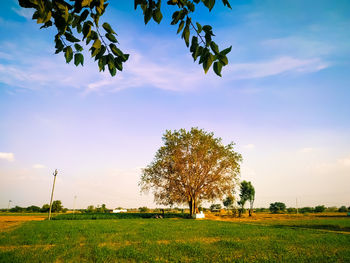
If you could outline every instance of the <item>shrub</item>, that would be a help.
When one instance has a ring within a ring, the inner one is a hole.
[[[286,210],[286,205],[284,203],[280,202],[274,202],[276,203],[271,203],[269,209],[272,213],[277,213],[282,212]]]
[[[325,211],[326,209],[327,208],[323,205],[318,205],[320,206],[316,206],[314,210],[316,213],[320,213]]]

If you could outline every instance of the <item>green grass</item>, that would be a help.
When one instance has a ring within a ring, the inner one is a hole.
[[[224,222],[217,221],[178,219],[130,219],[126,220],[73,220],[39,221],[26,222],[21,226],[9,232],[0,233],[0,262],[148,262],[243,262],[350,262],[350,235],[339,232],[325,232],[313,227],[296,227],[296,222],[290,221],[278,221],[267,224],[259,224]],[[314,226],[331,225],[347,230],[350,220],[323,219],[321,220],[301,220],[302,225]]]
[[[54,220],[90,220],[111,219],[130,219],[147,218],[151,218],[157,215],[163,215],[160,213],[87,213],[85,214],[61,214],[57,215],[52,218]],[[189,216],[186,214],[174,213],[165,213],[163,218],[185,218]]]

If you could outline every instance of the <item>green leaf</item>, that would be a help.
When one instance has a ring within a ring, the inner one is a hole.
[[[74,44],[74,48],[75,46],[76,51],[80,52],[83,51],[83,47],[78,44]]]
[[[116,74],[116,68],[114,64],[114,60],[112,56],[112,60],[109,56],[108,58],[108,68],[111,75],[111,76],[115,76]]]
[[[98,62],[99,69],[100,71],[104,71],[105,70],[105,66],[107,63],[107,61],[106,56],[104,56],[100,58]]]
[[[212,41],[210,44],[210,46],[212,50],[215,54],[218,54],[219,53],[219,49],[217,44],[216,43]]]
[[[184,38],[187,48],[189,45],[189,40],[190,34],[189,25],[186,25],[183,31],[182,37]]]
[[[81,7],[89,6],[90,6],[90,5],[93,0],[83,0],[81,5],[83,6]]]
[[[222,67],[223,65],[219,62],[218,61],[214,63],[213,67],[214,71],[218,76],[222,77],[221,73]]]
[[[86,8],[81,15],[79,19],[79,23],[81,23],[81,22],[86,20],[86,19],[89,14],[89,12]]]
[[[199,33],[202,31],[202,26],[197,22],[196,22],[198,34]]]
[[[96,39],[93,44],[92,47],[96,49],[100,49],[101,47],[101,41],[98,39]]]
[[[103,23],[102,27],[107,31],[105,32],[112,34],[116,34],[116,33],[109,24],[105,22],[106,23]]]
[[[84,58],[82,54],[80,53],[76,53],[74,56],[74,63],[77,67],[80,63],[83,67],[84,59]]]
[[[179,25],[177,32],[177,34],[180,33],[184,26],[185,22],[182,20]]]
[[[151,18],[152,16],[152,8],[147,8],[145,12],[144,13],[144,23],[147,24]]]
[[[107,39],[114,43],[117,43],[118,42],[114,35],[109,33],[106,33],[105,35]]]
[[[80,42],[80,40],[75,37],[71,34],[67,32],[64,34],[64,35],[69,42]]]
[[[225,55],[226,55],[231,51],[232,47],[231,45],[230,47],[225,49],[220,52],[220,54]]]
[[[209,54],[206,59],[207,60],[204,60],[203,64],[203,68],[205,72],[206,73],[207,73],[209,69],[213,62],[213,56],[210,52]]]
[[[73,51],[71,47],[72,46],[68,46],[65,51],[65,55],[66,63],[69,63],[73,58]]]
[[[153,11],[153,17],[154,21],[155,21],[159,24],[161,21],[163,17],[162,13],[161,13],[160,9],[157,9]]]
[[[109,46],[111,50],[115,56],[122,56],[124,55],[122,51],[115,46],[114,44],[110,44]]]
[[[83,41],[86,37],[87,39],[91,33],[91,25],[90,23],[92,22],[88,21],[86,22],[84,22],[83,28],[82,33],[83,31],[83,37],[84,35]]]

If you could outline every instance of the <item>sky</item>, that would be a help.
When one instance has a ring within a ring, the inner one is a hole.
[[[15,206],[42,205],[49,202],[54,169],[58,169],[54,199],[61,200],[65,207],[72,208],[76,195],[76,208],[105,204],[110,208],[157,207],[151,194],[141,194],[138,184],[142,169],[152,161],[157,150],[162,144],[162,134],[168,129],[199,127],[222,138],[224,143],[234,142],[236,151],[243,155],[240,179],[251,181],[256,190],[255,207],[268,207],[271,202],[282,202],[294,208],[297,200],[299,207],[320,205],[333,206],[350,205],[350,2],[346,0],[329,1],[295,0],[276,1],[262,0],[231,1],[232,10],[224,7],[219,0],[211,12],[201,6],[193,18],[202,24],[212,24],[216,41],[221,49],[232,46],[228,66],[224,67],[221,79],[210,70],[206,75],[199,64],[194,62],[182,39],[176,33],[177,28],[170,25],[172,9],[163,5],[164,19],[160,25],[152,21],[145,27],[141,10],[134,10],[132,1],[111,1],[102,20],[110,23],[118,34],[119,48],[131,55],[122,72],[113,77],[98,71],[98,66],[86,55],[83,68],[66,63],[62,54],[54,55],[54,29],[41,29],[31,18],[32,10],[20,8],[16,0],[2,0],[0,6],[0,207]]]

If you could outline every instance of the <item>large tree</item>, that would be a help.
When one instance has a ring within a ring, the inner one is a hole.
[[[215,138],[213,133],[209,133],[197,128],[192,128],[189,132],[184,129],[171,131],[167,130],[163,136],[164,145],[158,150],[152,163],[145,168],[141,177],[140,185],[142,191],[146,191],[153,190],[155,202],[158,204],[168,205],[177,204],[188,204],[191,215],[196,212],[197,208],[202,201],[212,201],[219,199],[226,195],[232,195],[240,170],[241,155],[234,151],[234,144],[223,145],[221,138]]]
[[[119,44],[116,33],[110,24],[106,22],[102,24],[100,20],[108,5],[108,0],[17,0],[22,8],[34,8],[35,12],[32,18],[39,24],[43,24],[41,28],[55,27],[57,31],[54,39],[55,43],[56,53],[63,52],[67,63],[73,60],[74,55],[74,65],[83,65],[84,61],[84,56],[82,52],[85,48],[89,48],[91,55],[98,62],[99,70],[104,70],[107,65],[111,75],[114,76],[117,71],[122,71],[124,62],[128,60],[129,54],[125,54],[116,46]],[[211,25],[204,25],[192,20],[192,16],[196,9],[197,5],[202,4],[211,11],[215,4],[215,0],[170,0],[165,3],[175,9],[172,15],[171,25],[178,25],[177,34],[181,33],[181,38],[184,39],[186,46],[191,48],[189,49],[195,62],[199,57],[199,64],[202,64],[205,74],[213,64],[214,73],[220,76],[222,67],[228,64],[227,54],[231,51],[231,47],[225,49],[220,51],[218,45],[211,39],[214,35]],[[140,6],[143,13],[145,25],[152,19],[159,24],[163,17],[161,6],[162,0],[134,0],[134,9]],[[221,0],[224,5],[231,8],[230,4],[228,0]]]

